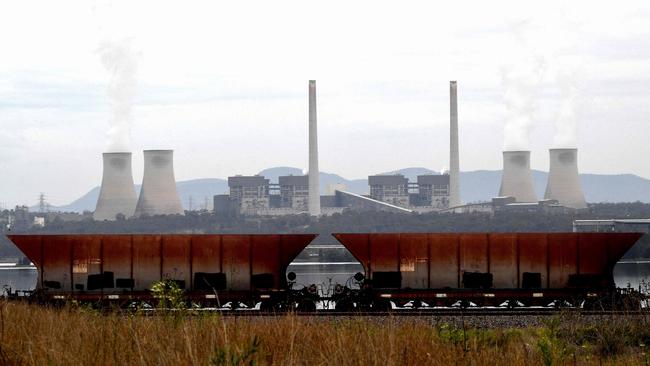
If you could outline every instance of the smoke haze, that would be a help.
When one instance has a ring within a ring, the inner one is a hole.
[[[130,38],[119,40],[104,41],[100,45],[98,51],[102,64],[109,76],[107,92],[112,112],[109,122],[109,128],[107,134],[108,141],[106,151],[110,152],[131,151],[131,136],[132,108],[136,92],[136,78],[138,63],[138,54],[134,49]]]

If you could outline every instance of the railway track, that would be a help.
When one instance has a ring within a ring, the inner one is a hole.
[[[417,317],[445,317],[449,316],[460,317],[506,317],[529,316],[551,316],[561,314],[584,316],[650,316],[650,310],[632,311],[615,311],[572,309],[563,309],[448,309],[416,310],[403,310],[368,312],[342,312],[330,310],[321,310],[313,312],[271,312],[252,310],[232,310],[210,309],[199,309],[189,310],[189,314],[214,313],[218,312],[220,315],[230,317],[266,317],[294,315],[304,317]],[[144,312],[154,315],[168,313],[168,311],[152,310],[148,310]]]

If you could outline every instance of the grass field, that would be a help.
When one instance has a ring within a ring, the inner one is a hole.
[[[645,343],[650,340],[650,319],[640,316],[634,318],[622,316],[601,318],[597,321],[561,316],[544,318],[542,325],[519,328],[495,328],[486,323],[485,328],[463,327],[463,320],[444,321],[434,318],[388,317],[376,318],[325,318],[285,315],[274,317],[223,317],[216,314],[190,316],[179,313],[159,316],[129,315],[114,313],[105,314],[89,309],[70,306],[61,310],[12,302],[0,302],[0,364],[15,365],[250,365],[426,365],[593,365],[608,364],[647,365],[650,359],[645,352]]]

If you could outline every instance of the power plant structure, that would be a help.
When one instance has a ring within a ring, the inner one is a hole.
[[[457,81],[450,81],[450,159],[449,182],[449,206],[453,207],[461,205],[460,194],[460,181],[459,152],[458,121],[457,98]]]
[[[576,209],[582,209],[587,208],[587,206],[579,178],[577,163],[577,148],[560,148],[558,149],[550,149],[550,166],[547,185],[544,198],[551,200],[557,200],[560,205]]]
[[[440,175],[417,175],[417,182],[410,183],[408,179],[402,175],[389,174],[368,176],[369,195],[359,195],[338,188],[328,195],[320,195],[318,160],[316,87],[315,80],[309,80],[309,173],[305,176],[281,176],[276,184],[261,176],[236,176],[228,178],[229,194],[214,195],[214,208],[216,214],[232,214],[266,216],[307,213],[313,216],[336,213],[348,209],[364,211],[369,210],[378,210],[396,212],[428,212],[444,210],[460,203],[457,92],[457,81],[450,81],[450,173]]]
[[[111,152],[109,153],[103,153],[103,174],[100,192],[93,218],[98,221],[111,220],[115,220],[119,214],[128,217],[133,216],[135,209],[137,200],[133,182],[132,169],[132,154],[129,152]]]
[[[501,184],[499,192],[499,197],[513,197],[516,202],[537,202],[537,198],[534,189],[530,165],[530,151],[503,151],[503,168]]]
[[[309,83],[309,163],[308,177],[309,195],[308,209],[311,216],[319,216],[321,213],[320,200],[318,156],[317,118],[316,91],[316,80],[310,80]]]
[[[368,194],[357,194],[347,191],[341,186],[329,190],[326,195],[321,195],[318,149],[316,80],[308,80],[308,115],[309,167],[307,175],[281,175],[275,183],[262,176],[233,176],[228,178],[229,194],[214,195],[214,211],[218,214],[269,216],[304,213],[315,216],[339,213],[345,210],[405,212],[491,212],[502,209],[511,209],[528,211],[578,209],[587,207],[578,176],[577,149],[550,149],[550,170],[544,200],[538,201],[534,189],[530,165],[530,151],[503,151],[503,169],[499,195],[490,201],[462,205],[460,197],[460,178],[457,85],[456,81],[449,81],[450,120],[449,171],[442,174],[418,175],[415,182],[400,174],[368,175]],[[97,220],[115,220],[120,214],[125,217],[180,214],[184,213],[175,183],[172,150],[144,150],[144,175],[139,198],[135,196],[131,166],[131,152],[103,153],[103,176],[100,194],[93,217]]]
[[[135,212],[135,216],[139,217],[143,216],[183,214],[184,213],[179,196],[177,192],[173,166],[173,150],[144,150],[144,172],[141,190]]]

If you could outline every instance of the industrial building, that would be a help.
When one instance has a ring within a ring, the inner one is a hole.
[[[631,232],[650,233],[650,219],[601,219],[579,220],[573,220],[573,232]]]
[[[295,209],[299,211],[307,211],[309,207],[310,199],[309,195],[310,189],[308,176],[279,176],[280,199],[281,207],[287,207]]]
[[[244,211],[250,211],[251,215],[257,210],[262,210],[270,208],[269,180],[257,175],[255,176],[240,176],[228,177],[228,184],[230,193],[229,197],[233,205]]]
[[[377,175],[368,177],[370,195],[361,195],[334,188],[333,194],[321,195],[319,199],[321,214],[325,215],[348,210],[364,211],[415,212],[426,212],[437,211],[449,208],[449,174],[443,175],[422,175],[417,177],[417,183],[409,183],[408,179],[402,175]],[[230,194],[214,196],[215,213],[222,215],[230,215],[234,214],[258,216],[309,213],[309,195],[308,176],[280,176],[277,183],[270,183],[268,178],[257,176],[237,176],[228,178]]]
[[[451,197],[451,175],[445,174],[441,175],[421,175],[417,177],[417,181],[419,200],[418,206],[428,206],[438,209],[445,209],[453,206],[452,204],[453,197]]]
[[[214,202],[215,212],[222,214],[235,213],[245,215],[273,215],[305,213],[309,211],[309,189],[308,176],[279,176],[279,183],[270,183],[270,180],[262,176],[256,175],[254,176],[236,176],[228,178],[229,195],[215,195]]]
[[[328,195],[320,196],[318,157],[316,86],[315,80],[309,80],[308,88],[309,116],[309,168],[307,176],[281,176],[276,184],[261,176],[237,176],[228,178],[229,194],[214,196],[214,210],[217,215],[231,214],[250,215],[278,215],[308,213],[313,216],[325,215],[346,210],[375,210],[397,212],[427,212],[443,210],[460,204],[457,92],[457,81],[450,81],[450,174],[417,176],[417,182],[411,182],[402,175],[374,175],[368,177],[369,195],[360,195],[345,191],[343,187],[332,188]]]
[[[370,198],[397,206],[406,208],[410,205],[409,200],[409,181],[402,175],[376,175],[374,176],[369,176],[368,181],[370,194]]]
[[[435,211],[450,208],[450,193],[451,191],[449,174],[441,175],[421,175],[417,177],[417,181],[412,183],[402,175],[379,175],[369,176],[368,179],[370,198],[404,208],[414,209],[419,212]]]
[[[503,151],[503,168],[499,195],[490,202],[463,205],[460,200],[460,180],[457,95],[458,87],[456,81],[449,81],[450,121],[449,172],[439,175],[419,175],[414,183],[403,175],[372,175],[368,177],[368,195],[360,195],[349,192],[342,186],[328,187],[326,195],[320,195],[317,118],[316,80],[308,80],[308,173],[304,175],[278,177],[278,182],[272,182],[261,175],[228,177],[229,194],[214,195],[214,209],[216,214],[277,215],[308,213],[312,217],[350,210],[384,210],[398,212],[494,212],[502,210],[556,212],[565,210],[583,209],[587,206],[578,175],[576,148],[550,149],[550,170],[544,199],[539,201],[534,190],[530,165],[531,151]],[[135,196],[131,166],[131,152],[103,153],[103,175],[101,189],[94,216],[95,220],[114,220],[121,215],[125,217],[153,215],[183,214],[174,176],[172,150],[144,150],[144,176],[139,198]]]

